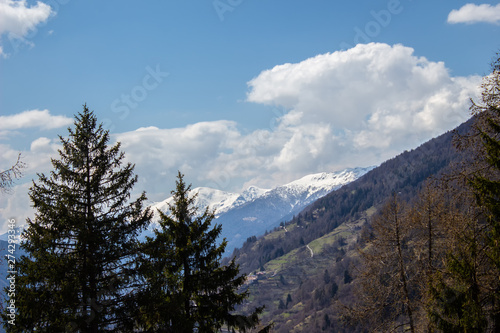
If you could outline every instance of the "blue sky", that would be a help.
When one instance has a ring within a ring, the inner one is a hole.
[[[0,196],[0,218],[24,219],[30,212],[26,193],[36,172],[51,171],[49,156],[57,157],[58,134],[65,135],[74,115],[86,103],[122,145],[128,159],[135,164],[140,181],[137,191],[145,190],[153,202],[167,197],[173,185],[176,171],[180,169],[194,186],[209,186],[236,192],[250,185],[269,187],[290,181],[311,173],[378,164],[406,149],[411,149],[468,119],[469,97],[475,96],[481,77],[488,74],[489,64],[500,47],[500,5],[496,2],[400,0],[338,2],[334,1],[255,0],[157,1],[98,1],[54,0],[32,1],[0,0],[0,168],[6,170],[20,151],[28,165],[25,177],[19,181],[11,194]]]

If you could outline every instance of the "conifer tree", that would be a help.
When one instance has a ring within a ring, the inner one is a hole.
[[[137,257],[137,235],[148,223],[151,213],[142,206],[146,198],[144,193],[133,202],[129,202],[130,193],[137,180],[133,173],[134,166],[130,163],[123,165],[124,154],[119,150],[120,144],[109,147],[109,132],[98,125],[96,116],[84,104],[83,111],[75,116],[74,129],[69,128],[69,138],[60,137],[62,147],[59,151],[59,159],[52,159],[53,170],[50,175],[38,174],[39,180],[34,182],[29,194],[36,212],[33,220],[27,219],[27,228],[22,237],[22,247],[27,254],[17,262],[16,293],[17,316],[15,325],[5,325],[8,332],[85,332],[132,331],[134,324],[132,314],[134,306],[134,267]]]
[[[465,151],[468,157],[456,174],[453,181],[447,183],[456,187],[453,196],[453,205],[449,205],[442,222],[447,231],[447,242],[443,265],[435,275],[429,287],[429,302],[428,312],[429,318],[441,332],[497,332],[500,328],[500,243],[500,57],[492,65],[493,72],[484,78],[480,103],[472,102],[471,110],[474,116],[474,122],[469,133],[458,138],[457,147]]]
[[[491,225],[491,232],[492,258],[499,269],[500,267],[500,165],[500,57],[493,64],[492,68],[493,70],[492,74],[486,78],[482,86],[482,104],[473,103],[471,108],[475,114],[481,113],[483,117],[486,117],[486,121],[479,130],[482,141],[484,156],[484,160],[487,166],[486,172],[476,174],[472,182],[473,187],[479,204],[488,210],[488,220]]]
[[[487,225],[487,253],[489,258],[496,269],[496,273],[500,272],[500,52],[497,58],[492,64],[492,73],[484,79],[482,86],[482,91],[481,102],[477,104],[473,102],[471,109],[481,119],[485,119],[485,122],[478,122],[477,130],[481,139],[482,148],[478,149],[481,153],[480,157],[486,166],[485,168],[476,173],[471,181],[478,205],[485,208]],[[493,290],[492,305],[489,311],[493,320],[494,329],[500,330],[500,281],[495,278],[496,286],[488,286]]]
[[[488,321],[486,315],[485,301],[487,297],[488,272],[493,268],[488,261],[484,244],[484,225],[478,217],[478,211],[475,207],[473,199],[465,186],[452,195],[453,205],[447,205],[446,210],[440,217],[441,228],[447,232],[441,240],[445,242],[438,267],[432,270],[428,278],[426,309],[431,328],[435,327],[439,332],[487,332]]]
[[[152,238],[148,236],[144,248],[144,258],[141,271],[146,283],[142,294],[143,300],[139,316],[142,329],[149,332],[219,332],[224,324],[229,328],[236,328],[242,332],[258,325],[258,315],[263,309],[256,309],[250,316],[236,315],[232,313],[236,306],[242,303],[248,296],[247,292],[238,293],[237,289],[245,282],[245,275],[238,276],[239,270],[233,259],[227,266],[220,266],[220,260],[226,245],[225,239],[219,246],[216,241],[221,232],[221,225],[210,226],[215,214],[207,209],[199,216],[194,204],[195,196],[189,196],[191,185],[187,186],[183,179],[183,175],[179,172],[175,191],[172,191],[174,201],[168,214],[159,211],[160,217],[160,227]]]

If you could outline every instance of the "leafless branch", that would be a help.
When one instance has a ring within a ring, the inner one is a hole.
[[[0,171],[0,193],[9,193],[16,179],[20,179],[23,175],[23,171],[26,167],[26,163],[21,160],[21,153],[19,153],[16,161],[14,165],[10,168],[4,171]]]

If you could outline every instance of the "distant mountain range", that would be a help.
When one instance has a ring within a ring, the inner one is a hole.
[[[339,172],[320,173],[308,175],[302,178],[281,186],[271,189],[263,189],[253,186],[241,193],[232,193],[204,187],[193,188],[189,195],[197,195],[195,202],[201,213],[205,207],[215,210],[216,219],[213,223],[222,224],[222,231],[221,238],[226,238],[228,242],[225,253],[230,254],[234,248],[241,246],[248,237],[261,235],[277,226],[283,221],[289,220],[308,205],[329,193],[357,179],[375,167],[347,169]],[[174,198],[170,197],[150,206],[155,213],[154,222],[150,227],[155,229],[158,218],[157,210],[168,212],[169,204],[173,203]]]
[[[190,195],[197,195],[195,203],[201,213],[206,207],[215,210],[216,219],[213,223],[222,224],[222,232],[221,239],[226,238],[228,242],[225,253],[230,254],[234,248],[241,246],[248,237],[261,235],[277,226],[283,221],[288,221],[297,213],[304,209],[308,205],[331,192],[357,179],[373,169],[373,167],[365,168],[352,168],[337,172],[327,172],[308,175],[284,185],[269,189],[263,189],[251,186],[241,193],[233,193],[205,187],[199,187],[191,190]],[[157,210],[168,212],[169,204],[173,204],[173,196],[149,206],[155,214],[151,226],[143,235],[152,235],[152,229],[157,227],[159,218]],[[7,241],[7,233],[0,235],[0,240]],[[18,230],[19,235],[22,230]]]

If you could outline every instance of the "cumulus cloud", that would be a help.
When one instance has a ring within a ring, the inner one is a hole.
[[[23,174],[25,174],[28,180],[38,172],[45,172],[51,169],[51,158],[58,156],[58,149],[61,149],[62,147],[58,139],[50,139],[45,137],[41,137],[32,141],[29,150],[20,151],[12,148],[10,145],[4,144],[0,144],[0,170],[5,170],[11,167],[13,163],[17,160],[18,154],[21,152],[22,160],[26,165],[26,169],[23,170]]]
[[[10,42],[10,48],[4,49],[0,44],[0,58],[7,58],[13,53],[19,50],[19,47],[24,46],[34,47],[34,43],[30,39],[37,30],[37,26],[46,22],[50,16],[55,13],[50,6],[38,0],[35,5],[29,6],[25,0],[0,0],[0,37],[5,34]]]
[[[311,173],[340,170],[347,167],[376,165],[406,150],[415,148],[422,143],[455,127],[469,118],[470,97],[475,97],[482,79],[478,76],[453,77],[443,62],[433,62],[415,55],[413,49],[402,45],[366,44],[344,51],[324,54],[293,64],[283,64],[262,72],[249,82],[247,101],[273,106],[275,119],[266,127],[249,132],[240,129],[241,124],[225,120],[195,123],[181,128],[147,127],[128,132],[113,134],[113,140],[120,142],[127,160],[135,164],[139,182],[134,190],[146,191],[150,200],[161,200],[169,196],[178,170],[185,174],[187,180],[195,186],[208,186],[223,190],[236,191],[250,185],[268,188],[294,180]],[[49,156],[57,157],[58,140],[43,137],[34,140],[25,155],[28,163],[36,167],[37,172],[51,169]],[[36,122],[28,122],[26,114],[14,122],[14,116],[0,117],[0,126],[11,129],[54,124],[55,120],[48,112]],[[17,151],[11,151],[9,156],[3,153],[0,145],[0,157],[4,160],[17,156]],[[61,124],[67,124],[72,120],[62,117]]]
[[[210,173],[212,169],[217,167],[214,164],[218,157],[228,149],[228,142],[240,136],[234,122],[221,120],[221,121],[196,123],[183,128],[165,129],[160,129],[156,127],[141,128],[134,131],[116,134],[115,139],[120,142],[130,161],[136,164],[136,171],[140,176],[140,180],[149,191],[156,192],[165,192],[171,184],[167,184],[165,180],[171,180],[175,178],[177,170],[190,175],[195,182],[194,177]]]
[[[272,105],[281,105],[291,110],[290,114],[301,118],[300,125],[295,126],[296,130],[305,129],[304,124],[329,124],[332,137],[339,142],[338,151],[332,151],[338,160],[347,157],[342,146],[354,151],[377,149],[401,149],[430,138],[456,126],[468,118],[469,98],[476,93],[480,77],[451,77],[443,62],[432,62],[423,57],[416,57],[412,48],[403,45],[371,44],[360,44],[349,50],[319,55],[295,64],[284,64],[262,72],[248,83],[250,90],[247,95],[247,101]]]
[[[293,64],[283,64],[262,72],[249,82],[247,101],[275,106],[277,118],[269,126],[249,133],[241,131],[236,123],[229,121],[219,121],[198,123],[181,128],[169,129],[150,127],[116,135],[115,140],[120,141],[128,159],[136,164],[136,170],[143,187],[156,200],[155,193],[168,194],[168,189],[172,187],[177,170],[181,170],[195,186],[210,186],[225,190],[237,190],[250,184],[267,188],[293,180],[309,173],[338,170],[349,167],[374,165],[422,143],[455,127],[469,118],[469,98],[476,96],[481,78],[477,76],[465,77],[452,77],[444,63],[431,61],[415,55],[413,49],[403,45],[372,44],[359,45],[349,50],[324,54]],[[172,184],[165,183],[166,178]]]
[[[8,229],[8,219],[14,219],[17,226],[24,226],[27,218],[33,218],[34,214],[34,210],[31,206],[31,202],[29,198],[28,193],[32,184],[30,183],[24,183],[14,187],[12,192],[8,195],[3,195],[0,201],[0,217],[2,218],[0,224],[0,233],[5,233]]]
[[[457,10],[455,9],[449,13],[447,22],[452,24],[461,23],[465,23],[469,24],[481,22],[491,23],[496,24],[500,24],[500,4],[493,6],[489,4],[482,4],[478,5],[476,4],[468,3]]]
[[[69,125],[73,123],[73,119],[65,116],[57,116],[51,115],[49,110],[29,110],[17,114],[6,116],[0,116],[0,130],[15,130],[19,129],[26,128],[38,127],[44,129],[51,129],[58,128]]]
[[[285,116],[278,119],[278,126],[258,130],[245,134],[238,129],[236,123],[229,121],[219,121],[198,123],[181,128],[169,129],[160,129],[155,127],[143,128],[134,131],[118,134],[114,138],[119,142],[129,161],[136,164],[136,172],[139,176],[140,187],[149,192],[152,200],[159,200],[168,194],[168,189],[172,187],[177,171],[185,173],[189,180],[197,186],[204,186],[227,190],[236,191],[249,184],[265,187],[281,184],[307,174],[312,170],[327,168],[321,155],[327,151],[332,139],[328,124],[311,124],[298,128],[287,121]]]
[[[21,38],[27,35],[30,31],[34,30],[36,26],[46,21],[53,12],[50,6],[44,3],[39,1],[34,6],[28,6],[26,0],[0,0],[0,35],[7,33],[16,38]]]
[[[43,173],[48,174],[52,168],[51,158],[58,157],[58,149],[62,148],[58,140],[42,137],[32,141],[29,150],[21,151],[21,159],[26,165],[21,179],[15,181],[15,185],[9,195],[0,195],[0,219],[5,222],[0,223],[0,233],[5,232],[7,228],[5,224],[8,219],[14,218],[19,226],[23,225],[27,218],[32,218],[34,214],[28,194],[32,184],[31,179],[38,179],[36,173]],[[20,152],[5,144],[0,144],[0,170],[5,170],[11,167],[15,162]]]

